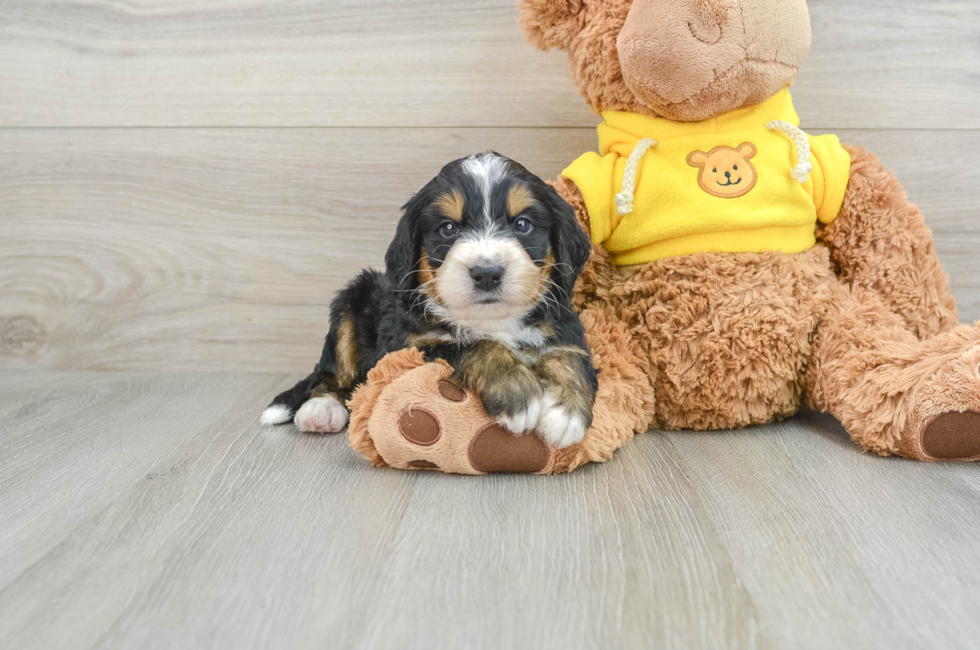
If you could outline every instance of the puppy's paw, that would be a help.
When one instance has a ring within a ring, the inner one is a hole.
[[[311,398],[303,404],[295,416],[294,421],[300,431],[315,433],[334,433],[342,431],[348,422],[348,412],[345,406],[330,394],[322,397]]]
[[[580,442],[584,437],[589,425],[583,416],[561,405],[550,393],[545,395],[539,419],[537,425],[537,431],[548,443],[561,449]]]
[[[486,413],[506,429],[516,434],[529,433],[535,429],[541,412],[543,393],[543,387],[537,376],[527,367],[520,365],[512,368],[505,372],[499,372],[485,379],[478,392]]]
[[[536,396],[525,400],[524,406],[510,413],[502,414],[496,417],[496,421],[505,428],[513,433],[518,434],[530,433],[536,428],[541,414],[542,406],[542,400]]]

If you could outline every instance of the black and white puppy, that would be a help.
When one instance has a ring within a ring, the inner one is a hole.
[[[294,420],[300,431],[335,432],[344,429],[349,415],[343,403],[384,354],[415,346],[430,360],[442,358],[455,368],[457,381],[480,396],[486,412],[514,434],[536,431],[561,448],[580,441],[591,424],[597,381],[582,325],[570,305],[573,286],[590,252],[590,241],[577,222],[573,210],[551,187],[517,163],[492,151],[452,162],[407,203],[386,257],[386,274],[364,270],[332,301],[329,333],[319,362],[311,375],[277,397],[261,416],[262,423],[277,424]]]

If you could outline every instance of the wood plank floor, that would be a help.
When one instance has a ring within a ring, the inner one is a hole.
[[[372,469],[338,436],[304,436],[289,427],[260,428],[254,417],[269,396],[295,378],[281,375],[7,372],[0,381],[0,648],[161,648],[563,648],[975,648],[980,629],[975,606],[980,600],[980,520],[976,515],[980,476],[973,465],[929,465],[862,455],[832,418],[808,413],[784,423],[734,433],[648,433],[621,450],[612,461],[557,478],[499,475],[481,479]]]

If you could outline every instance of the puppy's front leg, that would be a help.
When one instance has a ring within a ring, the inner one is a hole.
[[[478,393],[487,414],[510,431],[520,434],[534,430],[537,425],[542,405],[543,391],[539,377],[511,350],[498,342],[486,340],[478,342],[463,353],[458,368],[458,376],[464,387]]]
[[[324,382],[313,390],[309,398],[299,408],[294,418],[294,422],[300,431],[314,433],[332,433],[342,431],[347,424],[349,415],[347,408],[338,396],[338,391],[333,388],[333,382]]]
[[[542,356],[536,367],[537,372],[546,383],[541,414],[538,423],[538,431],[549,443],[561,448],[580,442],[591,425],[593,417],[593,409],[597,387],[596,373],[586,351],[575,348],[565,348],[549,352]]]

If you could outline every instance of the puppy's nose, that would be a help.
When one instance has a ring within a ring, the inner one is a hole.
[[[478,266],[472,268],[470,274],[477,288],[484,291],[490,291],[495,289],[500,285],[505,269],[501,266]]]

